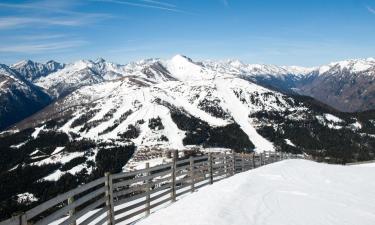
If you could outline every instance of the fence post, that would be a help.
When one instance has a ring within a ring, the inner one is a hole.
[[[253,153],[252,158],[253,168],[256,168],[255,157],[255,153]]]
[[[74,196],[72,196],[68,198],[68,205],[70,205],[74,203]],[[74,208],[70,210],[69,213],[69,217],[73,217],[75,214],[75,208]],[[75,220],[69,225],[76,225],[76,220]]]
[[[194,165],[194,160],[193,156],[190,156],[190,174],[191,182],[190,180],[191,184],[191,192],[194,192],[195,188],[194,186],[195,184]]]
[[[21,225],[27,225],[27,221],[26,214],[24,213],[20,215],[19,214],[20,224]]]
[[[172,190],[171,194],[172,202],[176,201],[176,172],[177,162],[178,152],[179,151],[175,150],[171,153],[173,153],[172,160],[173,160],[172,163]]]
[[[233,165],[233,175],[237,174],[236,173],[236,156],[234,150],[232,153],[233,163],[232,167]]]
[[[108,221],[107,222],[108,225],[114,225],[115,223],[114,218],[114,214],[113,195],[113,191],[112,178],[110,173],[106,171],[105,176],[106,177],[105,182],[106,190],[105,194],[106,198],[106,206],[108,207],[107,216]]]
[[[210,184],[213,184],[213,159],[212,154],[213,153],[209,152],[209,159],[208,157],[209,161],[209,176]]]
[[[150,184],[150,180],[148,179],[146,179],[146,193],[149,193],[146,196],[146,213],[145,213],[147,217],[150,213],[150,191],[151,187]],[[145,166],[146,169],[149,169],[150,165],[149,167],[149,162],[147,162]],[[151,175],[150,171],[148,171],[147,174],[147,176]]]
[[[227,154],[225,151],[224,156],[224,161],[225,175],[227,177],[229,177],[230,174],[228,168],[228,161]]]
[[[273,163],[273,152],[270,151],[268,154],[269,155],[269,159],[270,159],[268,163],[270,164]]]
[[[244,167],[244,156],[242,152],[241,155],[241,172],[243,172],[245,168]]]

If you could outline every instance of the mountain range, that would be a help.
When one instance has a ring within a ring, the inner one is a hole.
[[[165,150],[172,149],[195,151],[205,149],[232,149],[239,152],[283,151],[310,155],[318,160],[339,163],[373,159],[375,155],[375,111],[366,109],[373,109],[374,96],[375,59],[363,59],[343,61],[316,68],[282,67],[271,65],[245,64],[235,60],[197,62],[185,56],[177,55],[168,60],[149,59],[122,65],[111,63],[104,60],[81,60],[71,64],[61,64],[52,61],[42,64],[26,61],[10,66],[0,65],[0,100],[6,107],[1,108],[1,124],[4,131],[0,133],[0,189],[5,191],[0,194],[0,217],[6,217],[17,208],[23,209],[44,201],[55,195],[100,176],[104,173],[139,168],[146,160],[153,164],[163,163]],[[34,196],[25,202],[24,195]],[[342,106],[346,110],[338,110]]]
[[[310,96],[343,112],[354,112],[375,109],[375,86],[374,82],[375,72],[375,59],[371,58],[341,61],[318,67],[309,68],[294,66],[281,66],[257,64],[245,64],[237,60],[194,62],[187,57],[179,55],[170,60],[149,59],[122,65],[106,62],[103,58],[95,61],[87,60],[81,60],[68,65],[50,60],[44,64],[25,60],[10,66],[1,65],[1,100],[6,106],[0,112],[1,123],[0,129],[7,127],[41,109],[53,101],[71,93],[78,88],[124,77],[135,76],[151,79],[155,82],[172,80],[211,79],[217,74],[229,74],[247,80],[268,88],[285,93]],[[186,69],[184,73],[176,74],[173,66],[167,68],[168,63],[174,62],[177,66],[185,60],[195,66]],[[9,80],[11,76],[13,80],[17,79],[19,86],[11,86],[9,82],[5,83],[5,79]],[[28,86],[29,92],[25,93],[21,86]],[[23,112],[19,109],[31,108]],[[15,108],[20,113],[14,112]],[[8,119],[11,114],[13,119]],[[24,107],[26,105],[32,107]]]

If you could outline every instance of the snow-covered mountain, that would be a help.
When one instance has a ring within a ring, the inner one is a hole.
[[[318,67],[308,68],[293,66],[285,66],[281,67],[269,65],[248,65],[240,63],[235,63],[231,62],[222,64],[218,67],[224,72],[231,72],[239,75],[244,78],[255,82],[261,85],[285,92],[310,96],[335,108],[341,111],[350,112],[370,110],[375,109],[375,61],[372,57],[367,59],[356,59],[337,62],[332,63]]]
[[[356,120],[343,118],[333,123],[326,119],[331,109],[312,108],[311,101],[307,102],[303,99],[286,95],[263,87],[249,80],[266,71],[277,72],[280,78],[289,73],[286,68],[248,65],[246,71],[258,71],[244,76],[232,71],[234,67],[224,65],[233,65],[245,71],[243,63],[230,61],[226,63],[201,63],[184,56],[178,55],[167,61],[155,59],[142,61],[124,66],[111,64],[102,60],[94,61],[80,61],[37,81],[38,85],[62,83],[64,87],[76,88],[76,90],[55,102],[39,113],[17,125],[16,128],[39,127],[43,130],[43,124],[51,120],[60,119],[59,126],[54,126],[52,130],[101,142],[111,140],[118,142],[132,141],[138,148],[145,148],[184,149],[188,145],[231,148],[241,150],[271,151],[283,148],[272,141],[277,132],[286,133],[279,127],[292,123],[318,123],[325,126],[351,130],[351,125]],[[300,74],[309,72],[300,68],[291,68],[302,72],[295,76],[308,76]],[[222,139],[212,139],[216,135],[225,135]],[[226,136],[229,130],[238,136]],[[271,126],[275,121],[282,124]],[[278,117],[285,117],[282,122]],[[284,137],[288,140],[295,137]],[[274,130],[270,133],[269,126]]]
[[[45,63],[46,64],[30,61],[32,60],[24,60],[10,66],[10,68],[16,71],[23,76],[27,80],[32,82],[39,78],[44,77],[63,68],[64,68],[65,65],[51,60]]]
[[[372,110],[375,109],[375,59],[371,58],[366,59],[348,60],[333,63],[319,68],[310,74],[308,78],[297,82],[294,88],[299,93],[313,97],[342,111],[347,111],[351,112],[356,111]]]
[[[12,68],[41,88],[53,98],[64,96],[83,86],[127,76],[134,76],[146,78],[155,82],[161,82],[174,79],[184,81],[189,80],[212,79],[217,76],[231,75],[252,81],[263,86],[284,92],[311,96],[342,111],[359,111],[375,109],[375,86],[373,82],[375,71],[375,60],[371,58],[341,61],[318,67],[307,68],[296,66],[281,66],[261,64],[246,64],[237,60],[196,62],[185,56],[177,55],[169,60],[153,59],[143,60],[123,65],[108,62],[102,59],[94,61],[88,60],[82,60],[66,65],[50,61],[45,64],[23,61],[12,66]]]
[[[41,91],[31,83],[25,79],[19,74],[7,66],[0,63],[0,129],[3,129],[12,124],[30,115],[50,103],[51,99],[48,95]]]
[[[103,59],[99,59],[95,61],[87,60],[81,60],[71,64],[66,65],[65,68],[49,75],[50,76],[43,77],[35,81],[35,84],[41,87],[49,93],[55,98],[66,95],[83,86],[100,83],[104,81],[112,80],[127,76],[127,77],[134,76],[142,78],[146,78],[153,82],[159,82],[169,80],[172,78],[169,73],[158,60],[151,59],[127,64],[128,65],[121,65],[108,62]]]
[[[294,66],[283,66],[252,64],[245,64],[237,60],[221,61],[222,62],[212,61],[207,61],[203,62],[204,66],[217,72],[236,75],[264,86],[284,92],[310,96],[316,99],[334,107],[339,110],[348,112],[361,111],[375,109],[375,86],[374,82],[375,76],[375,61],[372,57],[367,59],[356,59],[337,62],[332,63],[318,67],[309,68]]]

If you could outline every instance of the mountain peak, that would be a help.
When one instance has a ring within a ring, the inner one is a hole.
[[[46,64],[61,64],[53,60],[50,60],[45,63]]]
[[[192,62],[194,61],[190,58],[186,56],[181,54],[179,54],[175,55],[174,57],[172,57],[171,61],[177,61],[175,62],[182,61],[187,61]]]
[[[96,63],[103,63],[107,61],[101,57],[100,57],[96,59],[95,62]]]
[[[29,59],[24,59],[26,60],[22,60],[10,66],[13,67],[22,67],[27,65],[31,65],[35,63],[34,61],[33,63],[33,61]]]
[[[236,59],[237,60],[229,60],[228,63],[232,66],[237,67],[241,67],[245,64],[241,61]]]

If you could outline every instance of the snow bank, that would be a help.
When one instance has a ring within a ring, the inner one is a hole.
[[[137,225],[172,225],[176,224],[183,225],[261,225],[335,225],[352,224],[371,225],[375,224],[375,191],[374,168],[320,164],[303,160],[286,160],[243,173],[221,181],[211,186],[207,186],[167,207],[138,222]]]

